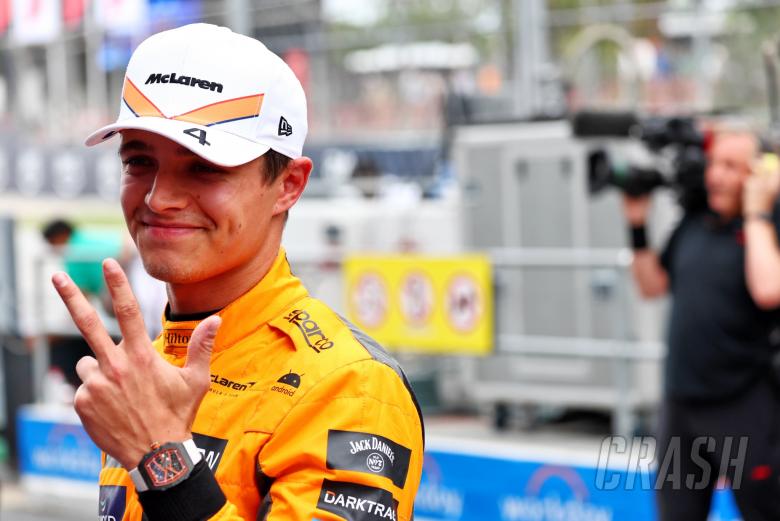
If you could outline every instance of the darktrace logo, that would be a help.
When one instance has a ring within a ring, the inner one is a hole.
[[[279,136],[288,136],[292,135],[293,131],[292,127],[286,119],[282,115],[279,120],[278,133]]]
[[[328,435],[328,444],[326,466],[330,469],[350,470],[359,472],[377,474],[388,478],[398,487],[403,488],[406,480],[411,454],[410,449],[387,438],[379,435],[368,433],[351,431],[329,430]]]
[[[256,382],[252,381],[244,383],[230,380],[230,379],[222,377],[217,374],[210,374],[212,383],[219,385],[228,389],[239,391],[245,391],[249,389],[254,386]]]
[[[221,93],[223,89],[223,85],[219,83],[200,79],[195,77],[183,75],[179,76],[174,72],[168,74],[158,73],[151,73],[145,83],[146,84],[176,84],[194,87],[198,87],[205,90],[215,91]]]
[[[283,385],[285,386],[273,385],[270,390],[289,396],[293,396],[295,393],[295,389],[299,388],[301,381],[301,376],[291,371],[284,375],[277,380],[277,383],[285,384]]]
[[[317,508],[337,515],[344,519],[356,521],[364,521],[387,520],[397,521],[397,510],[398,502],[389,491],[354,483],[340,482],[324,479],[321,490]]]
[[[312,320],[309,314],[303,310],[293,310],[284,319],[297,326],[302,333],[308,346],[318,353],[322,350],[331,349],[335,344],[325,336],[320,327],[316,322]]]

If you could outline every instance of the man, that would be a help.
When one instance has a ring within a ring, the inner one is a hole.
[[[301,85],[284,62],[257,41],[211,25],[195,24],[154,35],[138,46],[127,67],[119,120],[89,136],[89,146],[119,133],[122,166],[121,202],[126,222],[149,274],[166,282],[169,296],[162,334],[151,344],[123,271],[113,259],[106,260],[103,269],[123,338],[116,346],[70,280],[62,273],[52,279],[95,356],[82,359],[76,368],[83,381],[74,404],[88,434],[106,454],[100,478],[100,519],[165,521],[224,520],[410,520],[421,472],[423,436],[419,407],[399,366],[374,342],[308,294],[291,272],[280,243],[287,212],[302,194],[313,164],[301,154],[307,127],[305,97]]]
[[[644,230],[649,208],[649,198],[625,198],[625,212],[630,225],[634,251],[633,274],[643,297],[655,297],[670,293],[672,297],[668,335],[668,350],[657,452],[659,490],[657,500],[661,520],[705,521],[708,515],[713,487],[721,473],[729,478],[744,521],[780,519],[780,492],[776,449],[780,408],[771,377],[771,359],[775,349],[773,334],[780,318],[776,310],[780,303],[780,249],[778,245],[778,215],[773,210],[780,185],[780,174],[775,170],[753,172],[759,150],[758,140],[748,132],[720,132],[711,145],[705,179],[709,211],[684,215],[660,257],[648,247]]]

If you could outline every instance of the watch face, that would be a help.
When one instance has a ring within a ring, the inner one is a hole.
[[[164,487],[175,483],[189,474],[190,469],[184,456],[177,446],[164,446],[144,463],[145,472],[151,482],[150,485],[155,488]]]

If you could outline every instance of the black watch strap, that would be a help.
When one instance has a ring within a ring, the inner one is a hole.
[[[647,236],[647,231],[645,225],[633,225],[629,227],[629,239],[632,250],[639,251],[649,248]]]
[[[200,460],[194,467],[190,475],[184,480],[172,487],[165,490],[150,490],[138,493],[139,501],[148,521],[204,521],[214,516],[225,504],[227,500],[215,477],[204,460]]]
[[[773,217],[771,213],[767,212],[752,212],[745,215],[743,219],[745,221],[754,220],[765,221],[773,224]]]

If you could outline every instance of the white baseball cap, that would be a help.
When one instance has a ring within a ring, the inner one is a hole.
[[[133,53],[126,70],[118,119],[88,136],[86,145],[91,146],[108,139],[122,129],[138,129],[153,132],[175,141],[200,156],[218,165],[235,166],[249,162],[271,149],[292,158],[300,158],[307,131],[307,111],[305,94],[299,81],[284,61],[255,39],[233,32],[228,28],[198,23],[155,34],[141,43]]]

